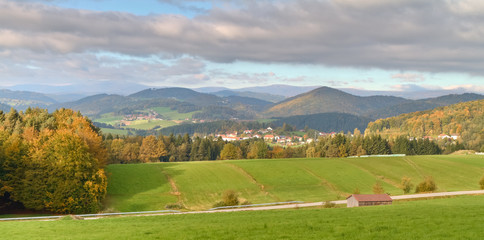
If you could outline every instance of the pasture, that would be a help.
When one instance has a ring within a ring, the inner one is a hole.
[[[484,173],[484,156],[467,155],[429,156],[351,158],[279,159],[210,161],[203,162],[161,163],[124,165],[111,165],[107,166],[108,176],[108,194],[106,207],[111,211],[137,211],[162,210],[168,204],[181,204],[188,210],[203,210],[211,208],[215,202],[221,200],[223,191],[230,189],[236,191],[242,199],[252,203],[261,203],[285,201],[319,201],[343,199],[357,189],[363,194],[372,193],[372,186],[379,181],[386,192],[392,195],[399,195],[404,193],[399,187],[402,176],[409,176],[415,186],[427,176],[433,176],[440,192],[463,190],[474,190],[479,188],[478,181]]]
[[[484,218],[484,196],[466,196],[428,200],[396,202],[392,205],[354,208],[319,209],[321,208],[221,213],[209,213],[155,216],[131,217],[116,217],[93,220],[68,220],[13,222],[4,222],[0,224],[0,229],[3,238],[10,239],[480,239],[484,233],[482,225]]]

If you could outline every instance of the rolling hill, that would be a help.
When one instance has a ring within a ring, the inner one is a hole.
[[[229,189],[236,191],[242,198],[254,203],[275,202],[292,200],[307,201],[318,201],[344,199],[357,188],[364,194],[372,193],[372,186],[379,181],[386,192],[393,195],[402,194],[399,183],[404,175],[410,178],[415,185],[426,176],[433,176],[440,191],[474,190],[479,188],[478,180],[482,175],[484,164],[484,156],[450,156],[373,157],[362,159],[357,158],[307,159],[271,159],[166,163],[146,164],[117,164],[108,166],[108,207],[118,211],[138,211],[161,210],[168,204],[180,204],[191,210],[201,210],[210,208],[215,202],[220,201],[222,193]]]
[[[327,87],[323,87],[292,97],[273,106],[266,111],[265,114],[272,117],[282,117],[298,115],[304,115],[321,113],[336,112],[353,114],[358,115],[363,115],[370,111],[374,111],[378,109],[410,101],[406,99],[402,98],[387,96],[380,96],[360,97],[349,94],[339,90]]]
[[[351,133],[356,127],[360,130],[364,130],[367,126],[373,119],[361,116],[343,113],[318,113],[320,114],[315,114],[292,116],[279,119],[271,123],[277,126],[281,126],[285,123],[294,126],[298,129],[303,129],[307,126],[311,129],[313,129],[324,132],[339,132],[341,131],[346,132],[350,131]]]
[[[211,94],[200,93],[190,89],[184,88],[163,88],[157,89],[151,88],[129,95],[128,97],[139,99],[158,99],[162,98],[188,102],[198,106],[202,106],[223,105],[224,99]]]

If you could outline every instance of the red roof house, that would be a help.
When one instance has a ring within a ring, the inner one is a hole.
[[[347,198],[347,207],[369,206],[376,205],[391,205],[393,200],[392,199],[388,194],[353,194]]]

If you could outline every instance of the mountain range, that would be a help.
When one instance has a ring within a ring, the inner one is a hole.
[[[248,88],[236,91],[219,88],[206,89],[202,91],[216,91],[211,93],[201,92],[185,88],[150,88],[139,91],[126,96],[114,94],[97,94],[73,101],[65,102],[59,102],[44,94],[32,92],[4,90],[0,91],[0,109],[6,110],[12,107],[22,110],[29,106],[47,108],[52,111],[58,108],[71,108],[91,117],[95,121],[103,114],[108,114],[116,116],[141,112],[158,107],[166,107],[180,113],[194,113],[193,118],[204,120],[233,119],[251,120],[262,118],[274,118],[277,124],[282,121],[301,127],[305,125],[323,130],[325,124],[330,125],[334,120],[343,123],[345,130],[359,128],[372,120],[400,115],[399,114],[425,110],[457,103],[475,100],[484,99],[484,95],[471,93],[447,95],[433,98],[414,100],[393,96],[358,96],[336,89],[328,87],[321,87],[314,89],[307,87],[296,88],[293,93],[307,88],[312,90],[287,98],[279,94],[283,91],[289,91],[286,85],[274,85],[271,94],[247,90],[257,90]]]

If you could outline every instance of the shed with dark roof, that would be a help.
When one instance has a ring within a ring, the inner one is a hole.
[[[388,194],[353,194],[347,198],[347,207],[369,206],[378,205],[391,205],[393,200],[392,199]]]

